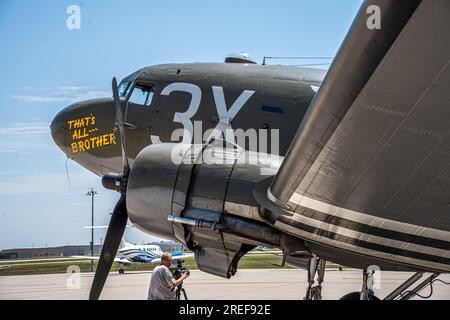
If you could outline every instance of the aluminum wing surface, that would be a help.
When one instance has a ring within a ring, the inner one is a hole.
[[[267,199],[279,209],[266,212],[266,219],[278,229],[304,239],[315,249],[345,264],[364,268],[366,263],[375,263],[398,269],[450,272],[450,105],[450,0],[410,1],[390,1],[369,1],[364,3],[309,110],[306,120],[302,123],[283,163],[267,192]],[[367,8],[374,4],[381,8],[381,30],[370,30],[367,26]]]

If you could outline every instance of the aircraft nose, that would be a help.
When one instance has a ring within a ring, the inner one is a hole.
[[[81,158],[81,153],[84,155],[91,155],[97,152],[101,152],[107,147],[109,152],[117,152],[112,146],[117,144],[114,130],[115,118],[115,112],[113,100],[110,98],[99,98],[78,102],[68,106],[61,110],[53,119],[50,126],[52,137],[55,143],[65,154],[71,158],[76,154]]]
[[[51,132],[52,137],[55,143],[62,151],[66,153],[65,147],[66,145],[66,130],[67,114],[65,109],[64,109],[58,113],[54,118],[52,121],[50,126]]]

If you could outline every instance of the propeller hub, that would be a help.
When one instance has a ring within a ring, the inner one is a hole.
[[[122,188],[122,180],[123,176],[121,174],[110,173],[106,174],[102,177],[102,185],[107,189],[119,192],[121,192]]]

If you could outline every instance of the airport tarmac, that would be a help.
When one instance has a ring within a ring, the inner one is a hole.
[[[298,300],[303,298],[307,285],[307,278],[306,271],[294,269],[243,269],[230,279],[225,279],[196,270],[191,272],[191,276],[185,283],[185,288],[189,299],[205,300],[228,299],[242,300],[247,299],[275,299]],[[93,273],[81,273],[80,289],[67,289],[68,274],[12,276],[6,276],[0,277],[0,299],[44,299],[48,300],[59,299],[87,299],[91,282],[93,277]],[[120,275],[115,272],[110,274],[100,299],[130,299],[139,300],[146,299],[151,272],[129,272],[124,275]],[[361,271],[357,270],[328,270],[325,275],[325,282],[322,291],[324,299],[338,299],[347,293],[361,289]],[[399,272],[381,272],[381,287],[375,291],[377,296],[382,298],[411,276],[413,273]],[[435,282],[433,299],[450,300],[450,286]],[[450,283],[450,273],[439,278]],[[429,287],[421,291],[421,295],[428,295]]]

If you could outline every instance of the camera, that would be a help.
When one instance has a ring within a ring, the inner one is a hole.
[[[173,277],[177,280],[184,274],[190,275],[190,271],[183,265],[184,261],[185,260],[179,259],[181,260],[177,260],[177,263],[176,268],[171,268],[172,274],[173,272]],[[180,300],[181,298],[181,294],[183,294],[185,300],[188,300],[185,290],[183,287],[183,283],[181,282],[176,288],[175,300]],[[175,288],[171,289],[174,290]]]
[[[178,260],[177,263],[177,265],[175,269],[172,269],[173,276],[176,280],[180,278],[184,273],[187,273],[188,277],[190,275],[190,271],[183,265],[184,261],[185,260]]]

